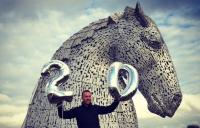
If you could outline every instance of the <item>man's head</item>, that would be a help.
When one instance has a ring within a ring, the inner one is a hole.
[[[82,93],[82,99],[83,103],[87,105],[91,104],[92,94],[89,90],[84,90]]]

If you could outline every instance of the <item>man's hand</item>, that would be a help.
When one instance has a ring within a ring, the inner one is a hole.
[[[67,97],[64,98],[64,101],[68,102],[72,102],[73,97],[74,95]]]
[[[107,77],[108,86],[109,92],[113,98],[118,100],[119,97],[120,101],[126,101],[130,99],[134,96],[138,86],[139,78],[137,70],[133,66],[128,64],[124,64],[120,62],[115,62],[110,65]],[[126,85],[126,88],[122,91],[121,92],[118,86],[120,85],[118,81],[119,77],[119,75],[122,76],[124,84]],[[124,76],[119,73],[122,69],[126,71],[128,74]]]

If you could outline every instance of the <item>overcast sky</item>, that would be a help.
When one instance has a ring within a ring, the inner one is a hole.
[[[95,21],[101,18],[105,18],[116,12],[122,12],[126,6],[130,6],[135,7],[136,1],[134,0],[41,0],[1,0],[0,3],[0,128],[17,128],[21,126],[26,114],[29,102],[34,88],[37,84],[42,66],[50,60],[52,56],[65,40],[82,28],[86,26],[91,22]],[[183,94],[183,100],[179,108],[173,118],[162,118],[148,111],[146,101],[138,91],[137,94],[134,98],[137,114],[139,118],[139,126],[142,128],[152,127],[157,128],[186,128],[187,124],[200,124],[200,72],[200,1],[198,0],[169,0],[165,1],[157,0],[139,0],[144,10],[145,14],[149,16],[155,21],[159,28],[168,47],[177,72]]]

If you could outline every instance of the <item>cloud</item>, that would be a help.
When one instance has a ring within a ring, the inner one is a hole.
[[[165,13],[176,14],[183,17],[192,18],[194,20],[198,20],[200,17],[199,13],[200,11],[199,5],[200,1],[196,0],[191,1],[185,0],[178,1],[170,0],[165,1],[155,0],[154,1],[140,0],[141,3],[147,14],[152,16],[157,12]]]
[[[181,111],[187,112],[193,114],[200,114],[200,110],[199,105],[200,107],[200,102],[198,102],[200,97],[200,94],[193,95],[191,94],[187,94],[183,95],[183,102],[181,103],[180,110]]]
[[[22,19],[15,23],[0,23],[0,33],[5,36],[1,40],[0,54],[1,60],[0,65],[0,80],[1,84],[0,103],[0,126],[12,128],[21,126],[25,117],[27,110],[28,104],[37,81],[40,76],[40,72],[42,65],[48,62],[51,58],[54,52],[60,47],[63,42],[73,34],[89,24],[91,22],[97,19],[107,17],[110,13],[100,8],[94,9],[88,9],[86,14],[81,15],[70,20],[64,16],[63,12],[55,11],[48,11],[44,13],[38,13],[38,20]],[[73,26],[75,27],[68,27]]]
[[[183,94],[183,99],[181,103],[181,104],[173,117],[171,118],[165,117],[167,118],[162,118],[159,116],[152,113],[148,111],[147,107],[147,103],[140,93],[138,93],[134,96],[133,100],[135,105],[139,123],[139,127],[146,127],[165,128],[172,128],[176,127],[177,128],[181,128],[185,127],[190,124],[196,124],[200,125],[200,121],[198,120],[200,117],[200,107],[199,109],[200,103],[198,102],[200,98],[200,94]]]
[[[40,75],[40,71],[43,64],[47,63],[49,61],[53,54],[66,39],[74,33],[78,31],[83,27],[87,25],[91,22],[95,20],[100,18],[107,17],[110,13],[100,8],[95,9],[90,9],[87,14],[81,15],[70,20],[64,17],[63,12],[54,11],[50,11],[45,13],[39,13],[38,15],[39,19],[37,21],[33,21],[25,19],[23,19],[19,22],[11,24],[3,24],[0,31],[7,38],[2,38],[0,52],[1,60],[0,64],[1,64],[0,70],[1,72],[0,76],[1,86],[3,93],[11,95],[14,91],[16,95],[17,93],[21,93],[21,88],[25,89],[26,95],[31,94],[29,90],[33,90],[33,86],[36,82]],[[65,30],[62,26],[66,26]],[[73,27],[67,27],[69,26],[75,26]]]
[[[9,103],[0,104],[0,127],[9,128],[13,128],[20,127],[22,124],[26,114],[26,112],[28,108],[27,103],[22,105],[20,104],[16,104],[16,100],[15,102],[14,99],[8,98],[9,100],[8,99]],[[3,98],[9,96],[5,96],[4,94]],[[13,101],[11,102],[9,101]],[[0,102],[1,103],[1,100]]]
[[[18,114],[10,116],[0,116],[0,126],[6,128],[15,128],[23,126],[22,125],[23,119],[24,121],[25,114],[23,113],[18,113]]]
[[[89,0],[56,0],[58,1],[52,0],[45,0],[41,1],[37,0],[32,1],[28,0],[20,0],[16,1],[10,0],[1,0],[0,9],[0,21],[5,23],[8,22],[18,21],[20,19],[24,19],[37,20],[38,16],[37,13],[43,13],[46,11],[52,10],[65,12],[68,16],[72,17],[74,15],[80,14],[81,11],[82,13]],[[72,7],[71,9],[72,5],[74,5],[73,8]]]
[[[69,0],[67,1],[63,0],[33,1],[21,0],[17,1],[9,0],[0,0],[0,55],[1,59],[0,64],[0,105],[0,127],[20,127],[26,114],[29,101],[37,81],[40,76],[40,72],[42,65],[49,61],[54,53],[62,44],[68,38],[82,28],[86,26],[91,22],[98,20],[96,19],[104,18],[116,11],[122,11],[127,5],[135,7],[136,1],[130,0],[104,0],[100,1],[92,0],[93,1],[85,0]],[[156,115],[149,112],[147,108],[147,104],[144,98],[138,92],[134,100],[139,119],[139,123],[140,127],[149,127],[151,123],[153,128],[157,122],[157,127],[168,128],[169,124],[176,124],[177,128],[181,127],[185,127],[186,123],[193,122],[200,123],[195,118],[199,112],[199,105],[197,100],[200,98],[198,94],[200,91],[199,85],[200,81],[199,74],[200,63],[199,26],[199,6],[199,1],[170,1],[147,1],[141,0],[141,5],[143,6],[145,13],[154,19],[160,30],[168,47],[176,68],[181,87],[184,94],[183,101],[180,107],[172,119],[167,118],[163,119]],[[180,117],[184,115],[184,120]],[[183,125],[180,124],[185,121]]]
[[[0,94],[0,103],[3,102],[10,102],[11,100],[12,99],[8,96],[3,94]]]
[[[4,105],[0,105],[0,115],[3,116],[13,116],[18,114],[19,113],[25,113],[23,112],[27,110],[27,106],[23,105],[24,106],[21,105],[17,106],[17,105],[3,104]]]
[[[186,115],[186,113],[190,115],[191,114],[198,114],[196,115],[200,114],[200,107],[199,109],[200,103],[198,101],[200,97],[200,94],[183,94],[183,99],[180,106],[179,107],[177,111],[174,116],[179,117],[180,117],[185,113]],[[149,111],[147,108],[147,103],[143,96],[142,97],[141,93],[137,93],[133,98],[134,104],[135,104],[138,117],[142,119],[143,118],[161,118],[161,117],[150,112]]]
[[[137,115],[137,116],[140,120],[140,118],[144,119],[142,118],[147,118],[158,117],[156,115],[150,112],[149,111],[147,108],[147,103],[145,99],[139,91],[138,90],[136,94],[133,98],[133,100],[135,107]]]

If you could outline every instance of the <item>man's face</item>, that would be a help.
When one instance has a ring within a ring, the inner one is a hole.
[[[82,101],[83,99],[84,104],[89,105],[87,104],[91,104],[91,94],[92,96],[91,92],[84,92],[82,96]]]

